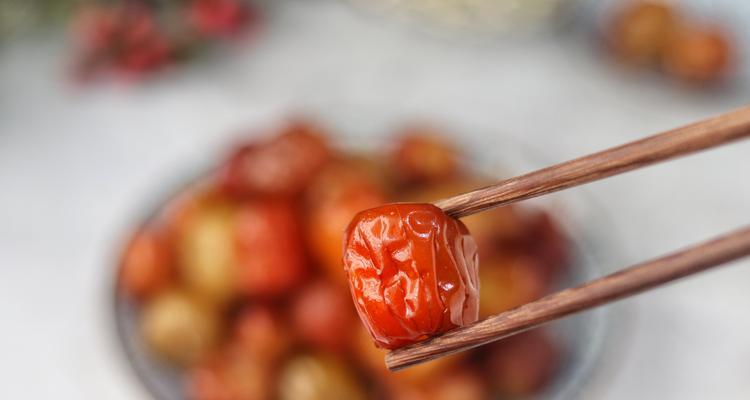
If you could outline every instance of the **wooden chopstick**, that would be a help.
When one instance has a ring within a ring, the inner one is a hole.
[[[579,286],[561,291],[503,313],[499,314],[465,327],[458,328],[431,339],[389,352],[386,356],[386,365],[392,371],[475,347],[513,335],[566,316],[639,293],[677,279],[709,269],[739,258],[750,255],[750,226],[666,256],[642,263]]]
[[[553,320],[647,290],[676,279],[708,269],[750,254],[750,226],[712,240],[664,257],[640,264],[577,287],[559,292],[468,326],[459,328],[428,340],[388,352],[385,364],[394,371],[419,363],[475,347],[516,334]],[[736,110],[616,147],[499,182],[493,185],[439,201],[434,203],[449,215],[458,218],[499,206],[576,186],[744,138],[750,137],[750,105]]]
[[[496,184],[434,203],[452,217],[458,218],[499,206],[557,191],[601,179],[642,167],[727,143],[750,136],[750,106],[720,115],[623,145],[552,166],[500,182]]]

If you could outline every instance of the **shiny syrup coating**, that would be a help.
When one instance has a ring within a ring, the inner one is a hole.
[[[344,265],[355,305],[360,317],[379,347],[391,349],[426,339],[426,338],[478,320],[479,290],[477,245],[463,223],[446,215],[443,211],[431,204],[390,204],[360,212],[354,217],[346,232],[344,244]]]

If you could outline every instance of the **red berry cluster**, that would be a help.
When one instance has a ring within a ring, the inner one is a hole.
[[[192,27],[201,34],[210,37],[223,37],[235,35],[243,29],[249,21],[255,17],[251,12],[249,8],[239,0],[194,0],[190,2],[188,9],[188,20]]]
[[[77,49],[75,61],[76,77],[87,79],[105,72],[114,72],[119,76],[130,78],[140,78],[182,60],[201,44],[215,40],[233,37],[257,25],[260,19],[258,11],[241,0],[184,0],[175,2],[122,0],[114,4],[88,6],[80,10],[74,26]]]

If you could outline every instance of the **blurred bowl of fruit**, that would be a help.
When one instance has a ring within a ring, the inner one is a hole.
[[[157,399],[233,400],[254,399],[307,400],[340,399],[418,399],[579,398],[593,388],[605,347],[609,317],[602,309],[477,349],[393,374],[384,369],[384,351],[376,347],[356,316],[341,263],[343,230],[358,211],[393,201],[433,201],[498,179],[496,169],[480,159],[501,156],[483,149],[470,156],[432,129],[417,125],[397,132],[383,146],[354,151],[357,146],[335,145],[334,138],[319,125],[299,120],[287,123],[265,136],[234,146],[218,164],[170,193],[131,231],[118,259],[113,297],[115,327],[127,360],[148,391]],[[604,274],[597,265],[592,236],[542,205],[518,204],[463,219],[480,248],[480,318],[515,307],[566,286]]]

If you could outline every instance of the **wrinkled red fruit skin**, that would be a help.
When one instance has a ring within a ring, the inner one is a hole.
[[[360,212],[347,228],[344,245],[344,265],[355,306],[361,319],[370,332],[378,347],[391,349],[419,341],[431,336],[474,322],[478,319],[479,291],[477,246],[463,223],[450,217],[432,204],[391,204]]]

